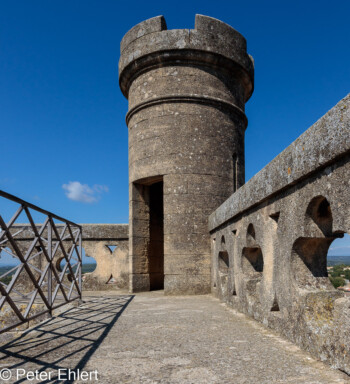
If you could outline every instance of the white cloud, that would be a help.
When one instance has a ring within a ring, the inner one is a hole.
[[[101,194],[109,191],[108,187],[104,185],[94,185],[91,187],[86,184],[82,184],[77,181],[71,181],[67,184],[63,184],[62,187],[65,191],[66,196],[71,200],[86,203],[92,203],[97,202],[100,198]]]

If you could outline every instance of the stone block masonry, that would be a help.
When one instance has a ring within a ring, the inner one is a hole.
[[[244,183],[244,137],[247,121],[244,111],[245,103],[253,93],[253,62],[246,50],[246,40],[236,30],[221,21],[197,14],[193,30],[167,30],[166,23],[162,16],[147,20],[135,26],[124,37],[121,43],[121,55],[119,65],[119,79],[121,90],[129,102],[129,110],[126,117],[129,131],[130,236],[129,245],[131,269],[130,292],[164,289],[165,294],[201,294],[210,292],[210,238],[207,228],[207,216]]]

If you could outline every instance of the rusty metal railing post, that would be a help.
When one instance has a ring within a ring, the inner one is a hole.
[[[79,252],[78,256],[80,264],[80,266],[78,274],[78,282],[80,289],[80,300],[82,300],[82,248],[82,228],[79,228]]]
[[[52,227],[51,222],[52,218],[50,216],[49,219],[47,230],[48,250],[49,261],[48,276],[47,280],[48,288],[48,300],[50,308],[49,309],[50,316],[52,316],[52,269],[53,265],[52,254]]]

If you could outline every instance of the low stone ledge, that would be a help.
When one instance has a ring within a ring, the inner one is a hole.
[[[129,224],[82,224],[83,240],[96,240],[123,239],[127,240],[129,237]]]

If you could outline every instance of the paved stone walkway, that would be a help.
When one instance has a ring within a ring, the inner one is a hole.
[[[84,295],[85,304],[78,308],[73,308],[40,326],[22,338],[13,340],[0,348],[0,369],[7,368],[11,370],[12,378],[6,381],[0,379],[1,383],[25,383],[29,382],[56,383],[78,383],[87,382],[108,384],[127,383],[182,383],[228,383],[232,384],[251,383],[313,383],[350,383],[349,377],[315,360],[292,344],[279,337],[254,321],[225,307],[211,296],[181,297],[164,297],[160,291],[136,295],[118,295],[112,292],[92,292]],[[75,380],[72,373],[68,380],[66,368],[89,372],[91,381]],[[23,370],[41,373],[41,379],[31,381],[23,376]],[[62,368],[60,381],[56,374]]]

